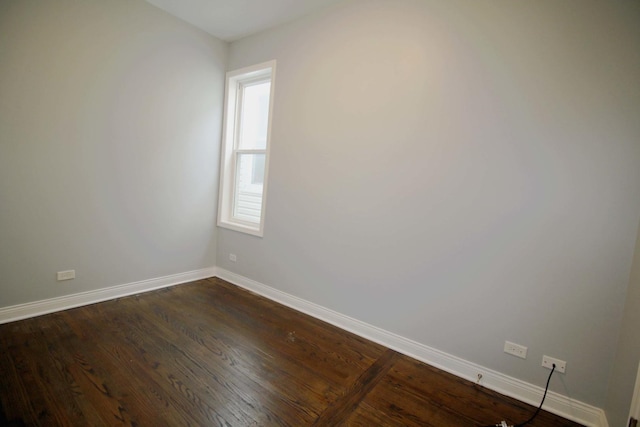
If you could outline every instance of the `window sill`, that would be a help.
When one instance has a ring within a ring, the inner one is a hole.
[[[239,223],[219,220],[217,224],[219,228],[220,227],[239,232],[259,237],[263,237],[263,232],[261,229],[259,223],[255,226]]]

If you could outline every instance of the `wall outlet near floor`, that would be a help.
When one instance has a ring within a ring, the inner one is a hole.
[[[526,359],[527,353],[527,347],[507,341],[505,341],[504,350],[504,352],[515,356],[524,359]]]
[[[542,366],[548,369],[552,369],[554,363],[556,366],[556,371],[561,373],[565,373],[566,367],[566,361],[561,360],[544,355],[542,361]]]
[[[75,270],[67,270],[65,271],[61,271],[57,272],[57,281],[62,281],[75,279]]]
[[[237,261],[237,257],[236,254],[230,253],[229,255],[229,259],[231,262],[235,262]]]

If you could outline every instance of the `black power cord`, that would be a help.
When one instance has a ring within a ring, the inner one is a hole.
[[[526,421],[522,423],[511,426],[513,427],[521,427],[525,426],[535,419],[541,410],[545,400],[548,390],[551,378],[554,372],[556,367],[555,362],[552,366],[552,369],[549,375],[542,400],[539,406],[533,415]],[[507,427],[506,421],[501,423],[484,426],[481,427],[499,427],[503,426]]]

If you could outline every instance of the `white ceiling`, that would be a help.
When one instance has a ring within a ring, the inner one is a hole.
[[[220,39],[227,41],[233,41],[292,20],[329,5],[336,3],[342,0],[146,0],[148,2]]]

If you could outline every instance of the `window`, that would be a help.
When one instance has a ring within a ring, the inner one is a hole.
[[[275,73],[275,60],[265,63],[227,73],[221,168],[220,196],[218,218],[219,226],[260,236],[263,236],[264,215],[268,169],[271,114],[273,102],[273,84]]]

